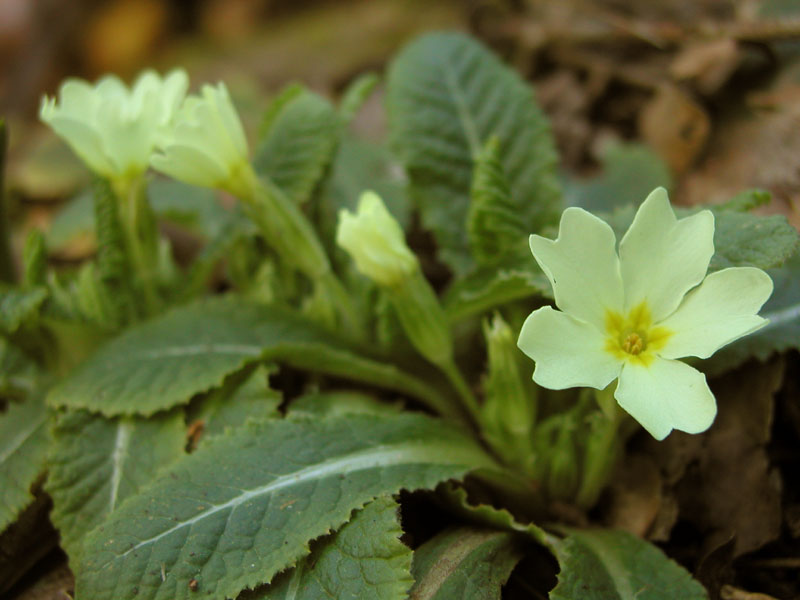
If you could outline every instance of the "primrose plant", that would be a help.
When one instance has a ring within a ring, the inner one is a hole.
[[[787,348],[768,319],[781,305],[758,315],[777,281],[791,277],[797,234],[784,219],[750,214],[764,194],[748,193],[723,205],[675,214],[663,187],[600,218],[574,206],[565,209],[550,132],[528,84],[478,43],[460,34],[438,33],[411,42],[391,63],[385,81],[389,145],[357,140],[348,125],[380,79],[368,74],[347,87],[338,105],[300,85],[290,85],[272,100],[251,145],[226,84],[204,85],[193,95],[186,72],[143,73],[130,88],[112,76],[93,84],[69,79],[55,98],[43,100],[40,116],[94,172],[89,217],[97,252],[76,269],[55,269],[46,259],[57,239],[33,231],[25,244],[21,281],[3,286],[1,392],[8,409],[0,417],[0,527],[28,528],[48,511],[76,580],[76,599],[111,600],[203,598],[499,598],[510,589],[535,589],[542,580],[517,565],[544,545],[560,565],[552,598],[595,597],[653,580],[651,598],[706,598],[706,592],[689,574],[648,542],[621,531],[571,528],[558,518],[595,508],[639,423],[658,441],[675,429],[696,435],[712,426],[717,409],[704,372],[719,373]],[[178,262],[171,230],[180,225],[197,238],[200,250]],[[412,512],[449,512],[447,529]],[[709,358],[728,343],[736,353]],[[215,191],[239,200],[222,206]],[[83,193],[65,212],[73,220]],[[614,232],[627,229],[618,246]]]

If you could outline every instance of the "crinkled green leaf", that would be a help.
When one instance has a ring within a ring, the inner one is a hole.
[[[501,600],[501,588],[524,553],[524,547],[514,535],[508,532],[463,527],[439,534],[418,548],[414,553],[412,572],[416,581],[411,593],[414,600]]]
[[[199,595],[217,598],[233,597],[244,589],[264,583],[309,553],[308,542],[336,529],[349,520],[351,512],[378,496],[396,493],[402,489],[429,489],[445,480],[462,477],[474,469],[498,467],[467,433],[445,422],[413,413],[388,417],[357,415],[331,419],[297,419],[254,422],[213,438],[194,453],[179,460],[153,484],[127,501],[85,539],[82,563],[77,570],[77,597],[95,600],[179,600],[196,596],[189,586],[192,579]]]
[[[27,320],[35,318],[42,304],[48,295],[47,290],[41,287],[36,287],[28,289],[23,289],[11,287],[2,287],[0,291],[0,332],[7,335],[16,332]]]
[[[206,397],[201,399],[196,406],[192,406],[188,414],[188,421],[202,423],[204,436],[220,434],[227,428],[237,427],[245,423],[249,417],[262,420],[280,416],[278,409],[282,401],[282,393],[270,388],[268,379],[270,371],[267,367],[260,365],[251,373],[247,373],[244,381],[237,377],[222,387],[209,393]]]
[[[68,411],[58,415],[52,433],[53,443],[49,453],[46,489],[53,499],[52,519],[60,534],[61,545],[73,562],[79,557],[83,537],[102,521],[126,499],[155,478],[156,473],[184,454],[185,430],[182,411],[174,411],[147,419],[132,417],[109,419],[84,411]]]
[[[798,233],[788,222],[784,216],[776,215],[766,216],[728,211],[723,211],[715,213],[715,229],[714,242],[715,252],[709,268],[715,270],[736,266],[751,266],[766,269],[780,266],[796,252],[798,245]]]
[[[38,366],[17,347],[4,338],[0,338],[0,396],[24,396],[35,389],[40,373]]]
[[[461,275],[472,267],[466,226],[473,162],[491,135],[499,139],[499,153],[511,190],[511,196],[529,233],[540,231],[542,227],[557,221],[560,208],[560,190],[555,174],[556,153],[546,118],[535,102],[531,88],[522,78],[479,43],[459,33],[435,33],[421,37],[404,48],[392,64],[388,75],[387,96],[391,139],[410,177],[412,197],[421,211],[423,222],[435,235],[441,259]]]
[[[601,158],[603,170],[599,176],[589,180],[569,180],[565,189],[566,200],[569,205],[581,207],[591,212],[603,211],[607,212],[628,204],[639,205],[654,188],[661,186],[670,188],[672,178],[668,167],[662,158],[647,146],[633,143],[619,143],[608,146]]]
[[[192,396],[221,385],[227,376],[254,362],[267,359],[400,390],[426,399],[426,385],[391,365],[376,361],[359,354],[357,349],[290,310],[274,306],[266,306],[233,297],[212,299],[177,308],[157,318],[132,328],[102,347],[50,391],[48,401],[52,406],[96,411],[108,416],[141,414],[148,415],[189,401]]]
[[[412,551],[399,540],[403,532],[399,524],[398,505],[389,495],[370,502],[336,533],[318,542],[307,559],[301,560],[294,569],[277,577],[274,583],[262,590],[243,594],[239,600],[319,600],[344,599],[406,600],[409,589],[414,582],[411,573]]]
[[[443,299],[444,308],[449,318],[454,321],[478,314],[505,303],[537,295],[550,295],[550,284],[531,256],[510,259],[498,264],[477,268],[463,278],[455,281],[446,292]]]
[[[253,162],[255,169],[260,175],[267,176],[294,201],[300,203],[307,202],[333,155],[341,130],[340,117],[329,101],[314,93],[304,89],[299,93],[295,93],[279,106],[278,110],[271,118],[268,128],[255,151]]]
[[[752,356],[764,362],[775,352],[781,352],[791,349],[800,349],[800,254],[797,254],[780,268],[767,270],[774,283],[773,294],[761,310],[759,314],[770,321],[757,331],[721,349],[709,359],[700,363],[702,369],[710,375],[716,375],[740,365]]]
[[[34,394],[21,403],[11,403],[5,413],[0,413],[0,531],[5,529],[33,499],[31,488],[44,469],[49,438],[47,430],[47,412],[42,398]]]
[[[402,410],[402,403],[398,402],[391,403],[379,400],[372,396],[362,392],[352,391],[333,391],[329,392],[319,392],[306,394],[292,401],[290,407],[289,416],[315,416],[319,418],[323,417],[340,416],[350,414],[366,414],[387,415],[396,414]]]
[[[554,545],[553,549],[561,567],[557,586],[550,593],[550,600],[633,600],[707,600],[708,593],[684,568],[665,556],[661,550],[649,543],[625,531],[599,530],[570,530],[566,538]]]
[[[467,220],[467,228],[470,247],[473,255],[480,265],[496,263],[509,255],[522,255],[527,252],[529,232],[518,205],[512,197],[510,187],[502,165],[498,139],[492,136],[476,160],[470,193],[470,203]]]

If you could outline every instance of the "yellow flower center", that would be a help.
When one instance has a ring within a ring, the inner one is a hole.
[[[664,347],[672,332],[666,328],[653,325],[650,309],[645,301],[630,310],[627,316],[613,311],[606,311],[606,331],[607,335],[605,349],[619,359],[625,361],[633,361],[646,366],[650,364],[656,355],[656,352]]]

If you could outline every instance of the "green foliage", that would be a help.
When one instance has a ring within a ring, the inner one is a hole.
[[[346,418],[252,422],[213,439],[173,465],[159,479],[114,512],[107,523],[87,536],[77,576],[77,596],[98,600],[111,599],[192,598],[189,582],[195,580],[199,591],[214,597],[233,597],[242,590],[270,581],[273,576],[309,553],[308,542],[346,523],[352,512],[374,498],[406,489],[430,488],[447,479],[460,478],[475,468],[492,468],[494,463],[475,442],[461,430],[439,420],[411,414],[390,417],[350,416]]]
[[[266,117],[262,126],[264,133],[255,151],[253,164],[259,175],[268,177],[295,202],[303,204],[310,199],[313,191],[331,160],[341,131],[341,123],[334,107],[324,98],[304,88],[292,86],[274,102]]]
[[[712,375],[716,375],[740,365],[752,356],[764,362],[774,353],[794,349],[800,349],[800,252],[779,268],[767,270],[774,283],[774,292],[759,314],[770,321],[756,332],[739,340],[715,353],[711,358],[701,362],[702,370]]]
[[[17,347],[4,338],[0,338],[0,397],[24,397],[35,388],[40,375],[37,365]]]
[[[498,138],[491,137],[476,160],[470,193],[471,199],[467,219],[467,229],[471,252],[480,265],[495,264],[510,254],[515,255],[524,255],[527,250],[527,225],[520,213],[520,206],[514,202],[509,184],[503,169]]]
[[[415,551],[412,569],[416,582],[412,591],[412,597],[416,600],[501,600],[501,586],[505,583],[514,567],[524,554],[524,548],[512,533],[482,529],[475,529],[466,527],[444,532],[431,539]]]
[[[779,215],[763,216],[726,210],[715,212],[715,231],[714,240],[715,252],[710,265],[711,271],[734,266],[752,266],[764,269],[768,269],[779,266],[795,253],[798,247],[798,233],[787,221],[785,217]]]
[[[46,277],[47,263],[48,259],[44,236],[39,230],[33,229],[29,233],[26,239],[23,254],[23,267],[22,286],[27,289],[38,286],[44,286],[46,283]]]
[[[661,186],[667,188],[671,187],[672,178],[668,167],[661,157],[645,145],[629,143],[616,143],[608,147],[602,155],[602,171],[600,175],[588,180],[569,180],[566,185],[565,194],[568,205],[581,207],[591,212],[609,212],[629,204],[634,205],[640,204],[654,188]]]
[[[435,33],[421,37],[404,48],[394,60],[389,71],[387,96],[391,138],[410,178],[410,191],[425,224],[435,235],[441,259],[459,274],[465,273],[473,265],[466,228],[473,164],[491,136],[497,137],[502,165],[521,218],[528,233],[537,232],[557,220],[560,207],[560,191],[555,175],[556,155],[546,119],[536,104],[530,86],[477,42],[461,34]]]
[[[80,554],[82,540],[86,533],[99,524],[126,499],[152,480],[157,472],[181,456],[185,443],[185,430],[182,413],[175,411],[149,419],[135,418],[108,419],[83,411],[67,411],[58,415],[52,431],[53,442],[49,453],[46,489],[53,499],[52,521],[60,532],[61,544],[74,566]]]
[[[270,371],[267,367],[260,365],[251,372],[243,371],[240,376],[233,376],[220,388],[211,392],[195,404],[191,405],[187,417],[189,423],[201,423],[204,437],[223,433],[228,428],[234,428],[243,424],[250,418],[263,420],[269,418],[276,418],[280,416],[278,409],[282,401],[281,394],[270,388],[268,378]]]
[[[413,582],[411,571],[412,551],[399,540],[403,532],[399,524],[398,505],[391,497],[383,496],[369,503],[362,509],[355,512],[351,520],[336,533],[321,540],[315,544],[309,557],[298,562],[294,569],[277,577],[274,583],[264,589],[251,594],[245,593],[238,600],[322,600],[352,598],[367,598],[379,600],[404,600]]]
[[[477,269],[462,279],[455,281],[446,292],[443,299],[444,308],[451,321],[456,321],[485,312],[493,307],[517,300],[539,295],[550,296],[550,285],[532,257],[512,258],[497,264]]]
[[[427,397],[424,386],[395,367],[362,356],[346,342],[306,321],[295,312],[286,309],[261,305],[235,298],[217,298],[178,308],[158,318],[132,328],[103,347],[51,391],[47,401],[53,406],[97,411],[107,416],[130,415],[150,415],[188,402],[192,396],[221,385],[227,376],[256,361],[272,359],[298,367],[350,378]]]
[[[561,566],[557,586],[550,594],[551,600],[629,600],[634,598],[642,600],[706,600],[708,596],[704,588],[689,575],[681,566],[669,559],[656,547],[626,532],[607,530],[571,530],[565,539],[554,544],[554,552]]]
[[[7,335],[14,333],[27,322],[35,320],[43,303],[48,295],[47,290],[41,287],[36,287],[25,290],[20,288],[0,287],[0,333]]]
[[[33,499],[32,487],[44,470],[49,438],[46,425],[47,412],[42,398],[34,394],[19,404],[11,404],[5,413],[0,415],[0,531],[4,530]]]
[[[339,105],[339,113],[344,123],[350,123],[355,117],[358,111],[374,91],[380,82],[380,77],[374,73],[365,73],[350,83],[343,93]]]

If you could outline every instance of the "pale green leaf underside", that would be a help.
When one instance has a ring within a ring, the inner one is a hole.
[[[77,598],[88,600],[177,600],[194,597],[188,583],[194,578],[202,594],[216,598],[233,597],[244,589],[264,583],[308,553],[308,542],[337,528],[349,519],[351,512],[376,497],[408,489],[430,488],[450,478],[460,478],[475,468],[496,468],[493,462],[466,433],[439,420],[419,415],[408,414],[394,417],[356,416],[336,419],[253,422],[214,438],[194,453],[178,461],[145,491],[129,499],[86,539],[77,578]]]
[[[465,527],[441,533],[415,550],[412,572],[416,581],[411,596],[415,600],[500,600],[501,589],[517,562],[522,558],[523,548],[511,533],[484,529],[477,529]]]
[[[255,152],[253,163],[256,170],[260,175],[268,176],[277,186],[296,202],[303,203],[309,200],[316,185],[332,157],[341,129],[340,116],[327,100],[312,92],[304,89],[280,105],[278,113],[273,115],[265,136],[260,142]]]
[[[552,547],[561,567],[556,588],[550,594],[550,600],[634,600],[707,600],[708,596],[704,588],[679,565],[665,556],[660,549],[626,532],[607,530],[572,530],[566,538]]]
[[[34,394],[21,404],[11,403],[6,412],[0,415],[0,531],[4,530],[33,499],[31,487],[45,468],[48,441],[46,408],[42,399]]]
[[[521,218],[530,233],[556,220],[560,206],[560,193],[555,174],[556,155],[546,119],[536,104],[530,86],[476,41],[458,33],[435,33],[420,38],[406,47],[394,61],[388,74],[387,97],[392,142],[405,166],[411,181],[411,192],[420,209],[424,223],[435,235],[441,258],[459,273],[464,273],[471,265],[466,225],[473,161],[491,136],[497,136],[505,174]]]
[[[336,533],[319,541],[308,558],[300,561],[294,569],[277,577],[275,583],[253,593],[244,593],[239,600],[316,600],[349,599],[405,600],[413,581],[411,574],[412,551],[399,540],[403,532],[399,524],[398,505],[390,496],[379,498],[369,503]]]
[[[766,216],[728,211],[715,213],[715,231],[714,240],[715,252],[709,269],[714,270],[735,266],[752,266],[764,269],[778,267],[794,254],[798,247],[798,233],[788,222],[784,216],[776,215]]]
[[[52,405],[93,410],[108,416],[141,414],[148,415],[188,402],[193,395],[220,386],[226,377],[254,361],[272,359],[298,367],[350,378],[423,395],[416,381],[392,366],[359,356],[349,345],[286,309],[261,305],[232,297],[209,300],[178,308],[153,320],[132,328],[100,349],[51,391],[47,401]]]
[[[61,545],[73,562],[79,557],[82,537],[100,523],[124,500],[152,480],[157,472],[181,456],[185,445],[185,427],[181,410],[146,419],[126,417],[111,420],[83,411],[60,413],[53,429],[53,441],[48,462],[48,476],[46,488],[53,500],[52,521],[60,533]]]

